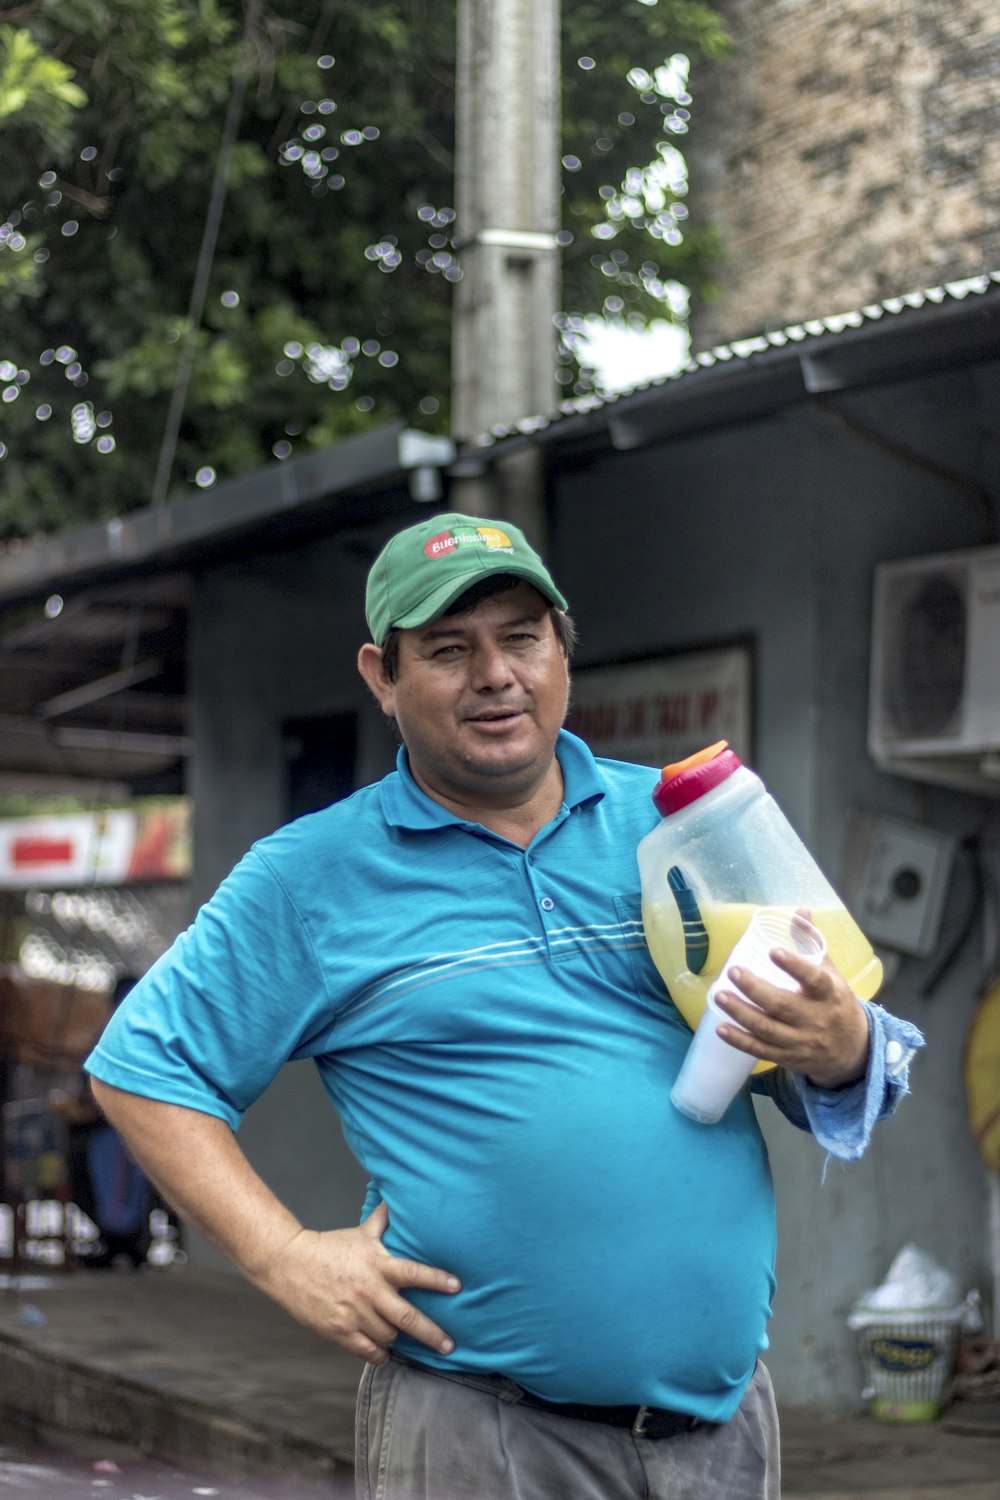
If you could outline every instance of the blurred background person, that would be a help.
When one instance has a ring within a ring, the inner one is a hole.
[[[150,1245],[150,1214],[156,1202],[152,1186],[130,1156],[117,1132],[106,1122],[92,1095],[87,1077],[81,1073],[79,1087],[72,1093],[56,1091],[49,1096],[49,1107],[63,1118],[66,1126],[66,1163],[71,1201],[93,1222],[99,1236],[92,1249],[78,1249],[78,1264],[86,1269],[106,1269],[126,1258],[136,1270],[145,1263]],[[112,1014],[141,976],[127,973],[119,978],[110,996]]]

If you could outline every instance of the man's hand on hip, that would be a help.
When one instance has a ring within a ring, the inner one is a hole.
[[[256,1282],[298,1321],[372,1364],[382,1364],[388,1357],[388,1348],[401,1332],[446,1355],[455,1347],[452,1338],[400,1294],[409,1287],[449,1294],[460,1290],[460,1280],[446,1271],[390,1255],[381,1242],[389,1221],[388,1209],[383,1201],[358,1228],[319,1232],[301,1229],[284,1246],[266,1272],[257,1275]]]

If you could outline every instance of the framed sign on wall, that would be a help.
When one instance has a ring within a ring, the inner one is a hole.
[[[753,645],[743,642],[670,654],[646,660],[582,668],[574,672],[570,713],[565,726],[585,740],[596,755],[659,767],[677,761],[719,740],[726,739],[741,758],[751,759]]]

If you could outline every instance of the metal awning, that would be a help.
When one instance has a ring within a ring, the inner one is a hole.
[[[180,792],[183,788],[183,760],[190,747],[185,683],[186,629],[191,580],[186,572],[172,572],[145,579],[123,579],[82,589],[67,598],[55,592],[28,606],[5,612],[0,634],[0,786],[16,786],[25,793],[62,790],[114,798],[142,792]]]
[[[394,424],[288,463],[273,465],[217,487],[105,522],[76,527],[0,553],[0,788],[32,796],[64,792],[108,799],[185,790],[185,760],[191,749],[186,681],[188,613],[196,572],[217,558],[233,559],[345,528],[369,528],[388,516],[412,512],[415,503],[441,497],[440,471],[454,459],[454,443]]]

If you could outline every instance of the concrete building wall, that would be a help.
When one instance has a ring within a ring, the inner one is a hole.
[[[841,884],[846,818],[852,808],[883,811],[950,832],[1000,840],[1000,805],[878,772],[865,749],[872,569],[878,560],[980,544],[986,515],[964,488],[939,472],[953,466],[996,493],[995,374],[961,372],[927,383],[838,398],[839,412],[876,436],[863,437],[818,406],[805,405],[764,421],[622,453],[607,451],[554,482],[550,557],[581,628],[579,667],[749,636],[755,641],[754,763],[836,886]],[[862,1377],[845,1317],[856,1295],[881,1279],[896,1252],[911,1239],[955,1272],[963,1286],[989,1287],[985,1178],[966,1125],[959,1055],[976,1000],[977,954],[971,943],[931,996],[921,991],[934,960],[904,959],[885,994],[886,1005],[924,1028],[929,1045],[914,1068],[914,1092],[896,1119],[880,1128],[867,1159],[851,1166],[826,1161],[814,1143],[761,1104],[779,1204],[779,1281],[769,1361],[781,1401],[833,1409],[858,1404]],[[199,885],[204,896],[256,838],[284,820],[281,722],[304,713],[357,709],[362,721],[357,780],[371,780],[392,765],[394,744],[355,676],[366,560],[332,541],[214,570],[199,580],[194,621]],[[364,1185],[308,1064],[287,1067],[247,1117],[240,1138],[260,1171],[312,1226],[355,1223]],[[955,932],[971,895],[968,871],[958,869],[948,896],[945,932]]]
[[[1000,261],[1000,13],[990,0],[717,0],[737,43],[733,56],[694,73],[694,123],[685,150],[690,162],[692,222],[716,224],[722,235],[725,259],[719,273],[720,298],[692,311],[693,344],[700,349],[751,332],[848,310],[890,295],[993,269]]]
[[[364,563],[332,541],[321,540],[302,548],[224,564],[202,574],[196,584],[191,626],[195,753],[191,788],[198,811],[195,833],[195,898],[201,903],[251,843],[287,819],[286,763],[280,726],[287,719],[344,710],[365,713],[367,705],[353,666],[363,632]]]

